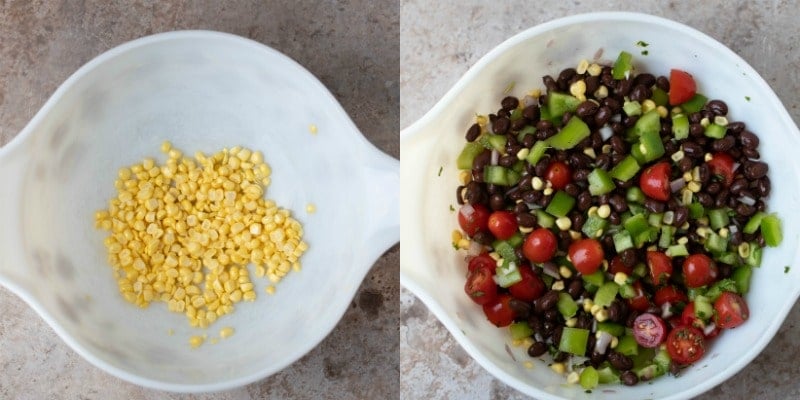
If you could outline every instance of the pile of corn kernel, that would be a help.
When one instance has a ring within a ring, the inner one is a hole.
[[[191,326],[205,328],[222,316],[232,312],[235,304],[243,300],[254,301],[257,295],[246,266],[253,263],[257,277],[267,276],[271,283],[265,290],[274,294],[275,286],[290,270],[298,271],[301,267],[299,259],[308,246],[302,239],[303,231],[301,224],[292,217],[289,210],[279,208],[273,201],[264,199],[265,188],[269,185],[271,169],[264,161],[262,153],[239,147],[224,149],[210,156],[197,152],[192,160],[166,141],[160,149],[169,157],[163,166],[149,158],[129,167],[120,169],[115,183],[117,197],[109,201],[108,209],[96,212],[95,225],[111,234],[103,241],[120,293],[129,302],[143,308],[155,300],[166,302],[170,311],[185,313]]]

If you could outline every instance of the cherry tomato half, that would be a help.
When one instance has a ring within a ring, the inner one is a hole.
[[[545,285],[542,279],[534,273],[531,267],[523,264],[518,267],[522,278],[522,280],[510,286],[508,289],[511,295],[515,298],[523,301],[530,302],[542,296],[545,291]]]
[[[647,251],[646,256],[647,264],[654,285],[666,284],[673,272],[673,268],[671,258],[664,253],[659,251]]]
[[[487,253],[483,253],[469,260],[468,265],[468,272],[471,272],[480,267],[484,267],[488,268],[494,273],[496,266],[496,261]]]
[[[510,325],[516,317],[516,313],[511,309],[510,304],[511,296],[507,294],[500,294],[495,301],[483,305],[483,309],[487,319],[497,327],[504,327]]]
[[[458,218],[460,227],[469,237],[473,236],[480,231],[486,231],[488,227],[488,223],[490,212],[487,207],[481,204],[475,204],[471,205],[463,205],[459,211]]]
[[[484,266],[480,266],[471,271],[468,275],[465,285],[465,291],[470,298],[476,303],[482,305],[492,302],[497,299],[497,286],[493,278],[494,273],[494,269]]]
[[[676,287],[672,285],[667,285],[660,288],[655,292],[653,300],[655,304],[659,307],[666,303],[673,305],[680,303],[687,303],[688,299],[687,295],[682,291]]]
[[[678,105],[684,103],[692,98],[696,93],[696,83],[692,75],[684,71],[676,69],[672,69],[670,72],[669,85],[670,83],[669,100],[670,105]]]
[[[569,246],[568,253],[569,259],[577,270],[584,275],[588,275],[597,271],[600,267],[604,258],[604,252],[601,243],[594,239],[585,238],[575,241]]]
[[[720,177],[725,186],[729,186],[733,182],[734,174],[734,159],[728,154],[724,152],[719,152],[712,155],[712,158],[707,163],[712,175]]]
[[[634,297],[627,300],[631,309],[642,312],[646,311],[650,306],[650,302],[646,294],[640,281],[638,280],[632,284],[635,293]]]
[[[608,271],[612,275],[616,275],[619,271],[629,276],[633,274],[633,268],[625,265],[622,260],[621,256],[617,255],[611,260]]]
[[[550,182],[554,190],[558,190],[562,189],[572,181],[572,172],[570,167],[566,163],[559,161],[553,161],[548,166],[545,173],[546,180]]]
[[[511,237],[517,232],[518,226],[515,214],[510,211],[502,210],[491,213],[488,220],[488,229],[498,240],[505,240]]]
[[[718,275],[718,270],[716,265],[713,260],[704,254],[694,254],[689,256],[684,260],[682,268],[686,286],[693,288],[704,286],[715,281]]]
[[[706,334],[707,323],[695,315],[695,311],[694,302],[690,302],[685,307],[680,317],[681,325],[692,326],[702,331],[705,338],[710,339],[717,336],[721,331],[720,327],[715,324],[713,329]]]
[[[639,345],[648,348],[653,348],[657,347],[666,339],[667,333],[667,328],[665,322],[659,317],[650,313],[643,313],[636,317],[632,326],[634,338]]]
[[[705,340],[702,332],[696,328],[691,326],[681,326],[672,330],[668,335],[666,344],[667,350],[672,360],[679,364],[690,364],[696,362],[704,355],[705,349]]]
[[[645,168],[640,177],[640,187],[645,195],[656,200],[663,201],[668,201],[670,196],[670,187],[669,183],[670,173],[670,164],[667,162],[661,162]]]
[[[739,326],[745,322],[749,317],[749,309],[744,299],[736,293],[727,292],[722,293],[714,303],[716,325],[722,328],[734,328]]]
[[[541,263],[551,260],[557,249],[558,242],[554,233],[546,228],[538,228],[530,233],[526,238],[523,244],[522,250],[525,257],[532,262],[537,263]]]

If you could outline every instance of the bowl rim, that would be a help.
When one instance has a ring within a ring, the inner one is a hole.
[[[434,122],[438,115],[446,110],[464,88],[485,68],[501,55],[515,46],[532,38],[563,27],[600,21],[631,21],[657,25],[680,33],[717,49],[731,60],[735,62],[764,93],[768,94],[768,103],[776,105],[777,115],[783,124],[794,128],[792,133],[796,140],[800,135],[800,131],[773,90],[753,67],[724,44],[704,33],[685,24],[666,18],[644,13],[621,11],[604,11],[578,14],[550,20],[519,32],[494,47],[467,70],[449,90],[423,116],[401,131],[400,135],[401,147],[424,133],[427,126]],[[558,400],[563,398],[544,391],[507,373],[492,362],[477,349],[445,311],[443,307],[430,295],[407,273],[408,269],[401,253],[400,284],[422,301],[426,306],[446,328],[461,346],[474,359],[487,371],[501,381],[525,394],[548,400]],[[787,297],[792,301],[784,301],[774,315],[774,322],[767,327],[757,342],[753,343],[737,362],[699,385],[692,387],[684,387],[682,391],[670,394],[665,400],[689,398],[699,395],[718,385],[740,371],[754,359],[763,350],[776,334],[789,312],[800,296],[800,285]],[[406,252],[417,251],[407,244],[405,248]]]

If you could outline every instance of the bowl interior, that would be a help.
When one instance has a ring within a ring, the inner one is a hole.
[[[676,23],[648,16],[620,12],[572,17],[555,21],[529,30],[508,40],[479,61],[423,119],[403,132],[401,143],[404,161],[401,167],[401,181],[404,189],[401,215],[404,221],[401,237],[404,244],[401,265],[402,282],[423,300],[472,356],[498,378],[526,393],[539,398],[589,398],[604,397],[618,399],[681,398],[701,393],[734,374],[756,356],[775,333],[800,292],[800,272],[796,267],[785,271],[784,267],[794,265],[798,234],[797,217],[792,211],[800,205],[799,161],[792,154],[797,144],[798,130],[772,91],[751,67],[725,47],[704,35]],[[671,67],[690,71],[698,81],[698,92],[728,102],[730,119],[743,121],[761,138],[760,151],[763,159],[771,164],[770,177],[774,184],[767,208],[779,213],[783,223],[784,241],[782,247],[765,249],[762,267],[755,271],[748,300],[752,314],[749,322],[717,339],[700,362],[687,370],[676,380],[670,377],[632,388],[609,386],[588,394],[578,385],[568,385],[542,362],[537,362],[532,370],[525,368],[522,362],[530,359],[522,349],[511,347],[508,333],[493,326],[485,318],[480,308],[464,296],[464,254],[454,251],[450,243],[450,232],[457,227],[455,193],[458,172],[454,162],[464,143],[464,134],[476,115],[494,112],[507,89],[513,85],[509,93],[522,98],[530,89],[543,88],[541,77],[547,74],[556,76],[563,68],[576,66],[581,58],[611,64],[622,49],[633,53],[636,69],[667,76]]]
[[[184,32],[153,36],[122,46],[94,60],[71,78],[31,123],[29,168],[21,191],[23,235],[30,276],[22,284],[36,301],[34,305],[68,342],[91,361],[124,378],[140,384],[174,390],[213,390],[250,382],[283,368],[316,345],[339,320],[373,260],[354,243],[365,243],[364,231],[368,222],[361,211],[365,206],[363,165],[375,153],[331,95],[310,73],[282,54],[247,39],[209,32]],[[265,196],[290,211],[303,225],[309,249],[301,259],[303,270],[288,274],[271,297],[263,291],[269,281],[252,276],[259,299],[237,304],[235,313],[222,317],[206,331],[189,327],[185,316],[167,311],[165,303],[155,302],[146,310],[137,309],[120,297],[102,243],[106,233],[93,228],[93,216],[116,192],[113,185],[118,169],[148,157],[165,160],[158,148],[165,139],[189,155],[199,150],[207,154],[238,145],[262,151],[274,174]],[[206,333],[213,338],[223,326],[235,327],[235,336],[193,351],[188,344],[188,336]],[[308,203],[316,204],[316,214],[306,213]],[[310,133],[311,124],[316,125],[318,134]]]

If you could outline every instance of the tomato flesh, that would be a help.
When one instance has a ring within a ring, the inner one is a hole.
[[[604,258],[604,251],[600,242],[594,239],[580,239],[575,241],[569,246],[568,253],[569,259],[577,270],[584,275],[588,275],[597,271],[600,267]]]
[[[696,83],[692,75],[684,71],[676,69],[672,69],[670,72],[669,84],[670,82],[669,101],[670,105],[678,105],[684,103],[692,98],[696,93]]]
[[[488,219],[488,229],[497,239],[502,240],[508,239],[516,233],[518,228],[516,217],[511,211],[501,210],[503,211],[496,211],[491,214]]]
[[[650,308],[650,302],[648,298],[640,281],[636,280],[632,285],[635,293],[634,297],[627,300],[631,309],[641,312],[643,312]]]
[[[566,163],[559,161],[552,161],[546,170],[545,175],[546,180],[550,182],[554,190],[564,189],[572,180],[572,172],[570,167]]]
[[[511,296],[507,294],[501,294],[493,301],[483,305],[483,309],[487,319],[497,327],[504,327],[510,325],[514,320],[516,316],[510,305]]]
[[[687,287],[695,288],[704,286],[715,281],[718,275],[718,270],[716,265],[713,260],[704,254],[694,254],[689,256],[684,260],[683,267],[683,273]]]
[[[642,346],[648,348],[654,348],[661,344],[665,339],[667,334],[667,328],[665,322],[659,317],[650,313],[643,313],[636,317],[633,324],[633,335],[637,343]]]
[[[639,181],[641,190],[649,197],[659,201],[668,201],[670,197],[670,188],[669,184],[670,170],[670,164],[667,162],[660,162],[645,169],[641,175]]]
[[[674,286],[668,285],[660,288],[656,291],[653,299],[655,304],[660,307],[664,304],[668,303],[672,305],[675,305],[679,303],[687,303],[688,299],[687,295],[682,291]]]
[[[715,321],[717,326],[728,329],[737,327],[744,323],[749,317],[749,310],[744,298],[735,293],[725,291],[721,294],[714,304],[715,314]]]
[[[497,286],[493,278],[494,274],[494,270],[484,266],[480,266],[469,272],[465,286],[465,291],[470,298],[476,303],[482,305],[492,302],[497,298]]]
[[[537,263],[541,263],[546,262],[553,258],[556,252],[558,243],[557,238],[553,232],[545,228],[538,228],[530,233],[526,238],[523,244],[522,250],[525,257],[532,262]]]
[[[669,333],[666,344],[667,350],[672,360],[679,364],[690,364],[699,360],[705,354],[705,341],[703,333],[695,327],[689,326],[681,326],[675,328]]]
[[[488,228],[488,223],[490,212],[487,207],[481,204],[475,204],[473,205],[465,205],[460,208],[458,215],[458,219],[460,227],[470,238],[480,231],[486,231]]]
[[[545,291],[545,285],[542,279],[533,272],[532,268],[528,265],[522,265],[518,267],[522,280],[512,285],[508,288],[509,292],[514,298],[528,302],[530,302],[542,296]]]
[[[712,158],[707,163],[712,175],[719,177],[725,186],[729,186],[733,181],[734,175],[734,159],[728,154],[723,152],[719,152],[712,155]]]
[[[468,265],[468,272],[472,272],[477,268],[484,267],[488,268],[494,273],[496,266],[496,261],[487,253],[483,253],[477,256],[476,256],[469,260]]]
[[[661,285],[666,283],[672,274],[673,268],[671,258],[664,253],[659,251],[648,251],[646,254],[647,264],[649,268],[651,277],[654,285]]]

